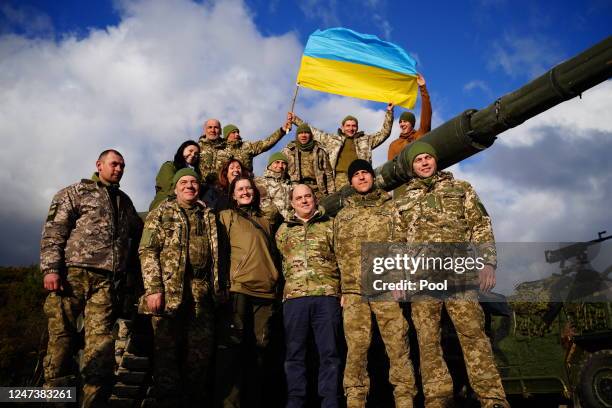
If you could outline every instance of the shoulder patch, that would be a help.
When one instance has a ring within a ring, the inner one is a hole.
[[[51,204],[47,217],[46,222],[50,222],[54,220],[57,213],[59,204],[56,202],[55,202]]]
[[[149,247],[152,246],[154,237],[153,239],[154,230],[149,228],[145,228],[143,231],[141,241],[141,246]]]

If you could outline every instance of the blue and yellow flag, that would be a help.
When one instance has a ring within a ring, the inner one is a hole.
[[[345,28],[332,28],[323,31],[318,30],[309,37],[303,55],[297,81],[298,85],[324,92],[382,102],[390,102],[410,109],[415,105],[418,86],[416,82],[416,62],[400,46],[381,40],[373,35],[361,34]]]

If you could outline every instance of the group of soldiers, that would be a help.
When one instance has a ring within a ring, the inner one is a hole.
[[[336,135],[317,130],[289,111],[286,124],[263,141],[242,141],[238,127],[207,119],[200,141],[181,144],[174,162],[165,163],[158,176],[156,198],[143,224],[128,196],[118,188],[126,162],[117,150],[106,150],[97,158],[95,176],[64,188],[53,197],[44,228],[41,245],[41,270],[49,293],[44,308],[48,318],[49,340],[45,364],[46,387],[74,385],[76,369],[73,358],[79,315],[84,315],[85,344],[81,361],[82,405],[104,406],[111,390],[114,362],[112,331],[117,305],[117,292],[124,282],[131,253],[138,251],[144,290],[138,308],[141,313],[150,315],[154,334],[154,395],[161,406],[241,406],[263,406],[263,401],[240,397],[242,383],[261,383],[262,372],[245,370],[239,374],[218,373],[246,364],[250,348],[243,347],[247,342],[264,349],[275,332],[268,329],[271,314],[282,315],[285,344],[284,369],[287,387],[287,407],[304,407],[307,399],[307,347],[311,332],[320,358],[317,389],[322,407],[337,407],[340,403],[339,383],[343,385],[347,408],[365,407],[369,386],[367,359],[374,315],[390,361],[389,377],[397,407],[412,407],[417,392],[407,337],[409,327],[398,302],[378,302],[367,299],[360,266],[361,242],[471,242],[486,247],[489,255],[475,285],[440,298],[421,293],[410,305],[420,353],[420,375],[426,407],[448,407],[453,402],[453,385],[440,347],[441,311],[444,305],[457,331],[471,385],[483,408],[508,407],[489,341],[484,332],[484,314],[478,302],[478,290],[489,291],[495,284],[495,247],[490,218],[471,185],[437,168],[437,153],[431,145],[416,140],[431,129],[431,107],[423,77],[417,77],[422,101],[420,129],[415,129],[415,115],[406,111],[399,116],[400,138],[390,145],[389,159],[408,147],[413,178],[392,196],[376,186],[371,151],[390,137],[394,107],[389,103],[381,131],[371,135],[359,131],[357,117],[345,116]],[[264,175],[253,179],[253,158],[273,147],[293,126],[297,124],[296,139],[270,157]],[[353,189],[335,218],[327,215],[318,200],[348,185]],[[226,178],[227,207],[208,205],[203,193],[221,178]],[[347,347],[346,364],[342,373],[342,357],[338,346],[343,332]],[[225,353],[238,344],[242,354]],[[232,171],[228,162],[238,162],[240,169]]]

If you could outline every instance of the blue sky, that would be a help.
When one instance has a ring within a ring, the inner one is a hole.
[[[486,0],[461,2],[321,1],[238,0],[204,2],[176,1],[0,1],[0,132],[5,147],[0,156],[6,171],[0,177],[0,225],[14,233],[0,240],[0,265],[36,262],[40,229],[50,200],[56,190],[90,174],[98,151],[111,146],[123,150],[128,165],[122,185],[142,210],[152,198],[155,174],[161,163],[171,158],[177,146],[185,139],[198,139],[202,120],[213,116],[238,125],[247,139],[263,138],[280,125],[291,99],[301,52],[309,34],[317,29],[340,26],[375,35],[400,45],[417,59],[433,101],[434,127],[468,108],[481,108],[611,34],[612,5],[609,1],[549,2]],[[583,95],[583,99],[567,102],[503,135],[491,149],[452,169],[457,175],[473,182],[493,217],[496,236],[505,241],[567,241],[593,239],[597,230],[612,229],[606,203],[612,199],[612,167],[608,159],[612,146],[612,121],[606,113],[612,105],[612,87],[609,80]],[[359,116],[361,130],[376,131],[382,122],[384,105],[302,90],[295,111],[316,126],[333,132],[340,119],[349,113]],[[399,134],[396,125],[390,140],[374,152],[374,165],[383,164],[389,142]],[[256,171],[262,172],[267,154],[255,160]],[[279,149],[292,138],[290,134],[279,143]]]

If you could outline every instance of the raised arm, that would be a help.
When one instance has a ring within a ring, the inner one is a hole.
[[[316,128],[309,124],[313,135],[313,139],[317,141],[322,144],[326,148],[327,148],[334,143],[342,140],[340,136],[334,134],[328,133]],[[303,120],[293,113],[291,112],[288,114],[292,115],[293,123],[299,126],[305,123]]]
[[[418,74],[417,79],[417,83],[419,87],[421,98],[421,111],[419,128],[419,132],[426,133],[431,130],[432,108],[429,94],[426,85],[425,78],[420,74]]]
[[[368,136],[370,139],[370,145],[373,150],[375,148],[384,142],[391,134],[393,124],[394,114],[393,110],[394,106],[392,103],[388,103],[385,116],[381,130],[375,133]]]

